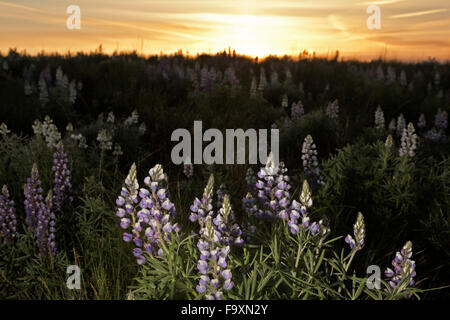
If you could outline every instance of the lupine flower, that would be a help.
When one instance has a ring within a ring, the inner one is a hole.
[[[112,136],[108,133],[106,129],[101,129],[103,130],[100,130],[97,136],[97,140],[100,144],[100,148],[102,151],[111,150],[112,148],[113,143],[112,142]]]
[[[296,120],[300,118],[304,113],[304,109],[301,100],[299,100],[298,103],[293,102],[291,108],[291,119],[295,121]]]
[[[72,190],[71,177],[71,173],[68,167],[69,161],[67,154],[65,153],[63,143],[59,142],[57,146],[57,150],[53,155],[53,165],[52,170],[54,173],[53,203],[53,211],[57,212],[62,210],[65,205],[71,203],[73,199],[71,195]]]
[[[385,123],[384,114],[380,106],[379,105],[375,113],[375,128],[378,129],[384,129],[385,127]]]
[[[397,126],[395,118],[392,118],[392,119],[389,124],[388,128],[389,132],[394,133],[396,130]]]
[[[396,73],[394,69],[390,66],[388,66],[387,70],[387,74],[386,79],[387,83],[394,83],[396,80]]]
[[[74,130],[73,126],[71,122],[70,121],[66,127],[66,131],[69,132],[73,132]]]
[[[399,153],[400,157],[406,156],[413,157],[415,154],[415,150],[417,147],[417,136],[415,133],[414,127],[412,123],[409,123],[407,129],[403,129],[403,133],[401,139],[401,146],[399,150]]]
[[[54,256],[56,252],[55,230],[55,217],[54,212],[52,209],[52,191],[49,192],[44,202],[39,202],[38,204],[37,219],[35,231],[37,244],[41,255],[47,255]]]
[[[393,269],[389,268],[386,269],[385,272],[386,277],[390,278],[389,284],[392,289],[396,289],[398,293],[405,290],[409,287],[413,287],[416,282],[412,279],[416,276],[415,267],[415,262],[409,259],[412,257],[412,244],[409,240],[403,247],[401,251],[396,253],[395,257],[392,262]],[[407,297],[411,297],[410,293]]]
[[[1,192],[0,197],[0,240],[4,243],[10,244],[14,243],[18,236],[16,229],[17,222],[15,214],[15,205],[14,200],[10,199],[10,195],[6,185],[4,185]]]
[[[245,241],[241,238],[242,232],[238,224],[234,223],[235,219],[230,202],[228,194],[223,194],[223,201],[218,203],[222,203],[221,207],[219,212],[213,220],[214,225],[221,235],[220,243],[227,245],[240,245]]]
[[[77,96],[76,83],[74,79],[73,81],[71,81],[69,88],[69,99],[68,99],[71,104],[74,104],[76,101]]]
[[[185,176],[189,179],[192,177],[193,177],[194,171],[194,167],[190,160],[188,158],[184,163],[183,168],[183,172]]]
[[[357,218],[357,219],[353,227],[354,231],[354,239],[351,235],[347,235],[344,242],[348,243],[351,249],[360,250],[361,250],[364,245],[365,231],[365,226],[364,219],[363,215],[359,212]]]
[[[6,124],[2,122],[0,126],[0,135],[5,136],[6,136],[11,132],[8,128]]]
[[[287,219],[289,214],[290,199],[290,195],[289,191],[291,187],[289,184],[290,177],[284,174],[288,171],[281,162],[277,167],[274,161],[272,151],[267,160],[265,167],[262,167],[258,174],[259,181],[255,184],[258,191],[257,196],[259,200],[260,207],[254,215],[258,218],[274,219],[277,218]]]
[[[123,152],[120,145],[116,144],[114,145],[113,156],[117,157],[121,157],[119,156],[123,155]]]
[[[80,133],[76,135],[75,134],[71,134],[70,138],[78,142],[78,147],[82,149],[84,149],[88,148],[88,146],[86,142],[86,138]]]
[[[263,92],[267,83],[266,77],[265,75],[265,71],[263,67],[261,67],[260,72],[260,78],[258,87],[258,91],[261,93]]]
[[[308,178],[311,181],[320,185],[323,185],[324,183],[323,179],[320,173],[319,165],[317,157],[317,153],[316,146],[310,134],[305,139],[302,148],[302,157],[301,157],[304,170]]]
[[[125,185],[116,201],[117,208],[116,215],[121,218],[120,225],[125,230],[132,228],[132,234],[125,232],[122,239],[126,242],[133,240],[136,248],[132,251],[139,265],[145,262],[144,252],[153,255],[164,255],[167,249],[166,244],[171,238],[174,232],[178,233],[180,230],[179,224],[172,222],[176,215],[175,206],[170,200],[168,191],[166,188],[167,178],[161,165],[157,165],[150,169],[149,174],[144,180],[145,185],[149,188],[140,188],[137,180],[135,163],[133,164],[125,181]]]
[[[393,144],[393,140],[392,135],[388,135],[388,136],[385,142],[385,146],[387,150],[390,150],[392,148]]]
[[[253,77],[252,80],[250,88],[250,97],[253,99],[257,97],[257,82],[256,77]]]
[[[448,115],[446,111],[441,111],[443,110],[439,109],[435,116],[435,127],[444,131],[447,129],[448,123]]]
[[[115,120],[115,116],[113,112],[109,112],[107,116],[107,120],[105,120],[109,123],[114,124]]]
[[[402,113],[401,113],[398,118],[397,121],[397,126],[396,131],[397,129],[397,135],[400,136],[402,135],[403,131],[406,127],[406,124],[405,119]]]
[[[42,123],[38,120],[35,121],[33,126],[32,127],[34,132],[36,136],[42,136],[45,140],[47,142],[47,146],[50,148],[54,148],[61,139],[61,135],[58,130],[56,126],[53,124],[53,120],[48,116],[46,116],[43,123]]]
[[[44,106],[49,102],[49,98],[47,86],[45,79],[42,77],[40,77],[38,85],[39,85],[39,99],[41,103],[42,106]]]
[[[147,129],[145,122],[142,122],[140,126],[138,127],[138,131],[139,135],[142,135],[140,136],[144,135]]]
[[[287,94],[284,94],[282,98],[281,106],[284,108],[287,108],[288,106],[288,98]]]
[[[231,290],[234,286],[232,279],[232,275],[231,271],[228,267],[228,255],[230,251],[230,246],[221,246],[220,242],[221,236],[220,232],[215,227],[210,216],[207,216],[205,220],[205,225],[200,231],[200,237],[197,246],[200,252],[200,260],[198,261],[197,268],[201,274],[199,283],[196,288],[197,293],[204,293],[207,300],[222,300],[223,296],[223,290]]]
[[[131,126],[132,125],[137,124],[139,120],[139,116],[137,111],[135,110],[133,110],[132,114],[124,121],[124,125],[126,128]]]
[[[399,78],[400,84],[401,86],[406,87],[408,85],[407,80],[406,74],[404,70],[402,70]]]
[[[422,112],[421,114],[418,121],[417,126],[419,128],[425,128],[426,126],[426,119],[424,114]]]
[[[338,100],[339,99],[335,99],[333,102],[329,102],[327,107],[326,112],[327,116],[331,119],[338,118],[339,109]]]
[[[434,126],[433,128],[427,131],[424,136],[425,139],[430,140],[435,142],[440,141],[444,141],[446,140],[446,136],[443,134],[442,130],[437,130]]]
[[[210,216],[212,218],[214,214],[213,211],[213,207],[212,203],[213,199],[214,179],[214,176],[211,174],[209,179],[207,185],[204,190],[202,199],[200,200],[197,198],[194,199],[194,203],[190,207],[191,215],[190,213],[189,220],[193,222],[198,221],[202,229],[204,226],[206,217]]]
[[[36,163],[35,165],[34,163],[31,172],[31,177],[27,178],[27,182],[24,187],[24,191],[25,199],[24,204],[26,213],[26,217],[25,221],[30,229],[34,231],[37,225],[37,220],[38,212],[40,208],[40,204],[43,200],[43,195],[42,197],[43,190],[41,186],[41,182],[39,178],[39,174]]]

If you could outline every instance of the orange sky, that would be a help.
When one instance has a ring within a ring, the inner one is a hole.
[[[376,58],[386,53],[387,58],[398,59],[426,59],[431,56],[441,60],[450,60],[450,0],[378,0],[374,1],[356,0],[250,0],[246,1],[226,0],[219,1],[213,0],[194,1],[182,0],[69,0],[42,0],[38,1],[26,0],[0,1],[0,51],[5,52],[12,47],[32,53],[43,51],[92,51],[102,44],[104,51],[111,52],[115,50],[136,50],[141,53],[172,53],[180,49],[191,53],[206,52],[214,53],[230,46],[239,53],[262,57],[269,54],[296,54],[305,49],[323,54],[339,49],[343,57]],[[366,25],[367,17],[366,9],[371,3],[381,7],[381,30],[369,30]],[[73,3],[81,8],[81,30],[69,30],[66,26],[67,17],[66,8]]]

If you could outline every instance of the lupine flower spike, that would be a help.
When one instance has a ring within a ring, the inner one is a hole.
[[[53,203],[53,210],[56,212],[61,211],[66,204],[70,204],[72,202],[72,198],[71,194],[72,190],[71,177],[71,173],[68,167],[69,161],[67,154],[65,153],[63,143],[59,142],[57,146],[57,151],[53,155],[53,165],[52,170],[54,173]]]
[[[401,139],[401,146],[399,150],[399,153],[400,157],[406,156],[413,157],[415,154],[415,150],[417,147],[417,136],[415,133],[414,127],[412,123],[409,123],[409,124],[407,129],[403,129],[403,133]]]
[[[52,191],[49,192],[44,202],[39,202],[39,208],[37,216],[37,224],[35,229],[37,245],[39,249],[41,255],[47,255],[54,256],[56,252],[55,231],[55,217],[54,213],[52,209]]]
[[[362,249],[364,245],[365,231],[365,227],[364,218],[362,214],[358,213],[357,219],[353,227],[354,235],[354,239],[351,235],[347,235],[345,239],[345,242],[349,244],[351,250],[360,250]]]
[[[409,287],[413,287],[416,282],[412,279],[416,276],[415,267],[415,261],[409,259],[412,257],[412,244],[409,240],[403,247],[401,251],[396,253],[395,257],[392,262],[393,269],[389,268],[385,269],[385,275],[390,279],[389,286],[394,289],[399,293],[405,290]],[[411,298],[411,293],[406,296]]]
[[[14,200],[10,199],[10,195],[6,185],[4,185],[1,192],[0,197],[0,242],[10,244],[14,243],[18,236],[16,229],[17,222],[15,214],[15,205]]]
[[[34,230],[37,225],[37,217],[40,206],[40,204],[43,200],[43,195],[42,197],[43,190],[41,186],[41,182],[39,178],[39,174],[38,169],[36,164],[33,165],[31,172],[31,177],[27,178],[27,182],[24,187],[24,191],[25,199],[24,203],[26,214],[25,221],[30,229],[30,230]]]
[[[381,106],[378,106],[378,107],[375,113],[375,128],[378,129],[384,129],[385,127],[385,122],[383,110],[382,111]]]
[[[213,204],[212,206],[213,198],[214,180],[214,176],[211,174],[209,179],[207,185],[204,190],[202,199],[200,200],[197,198],[194,199],[194,203],[190,207],[191,213],[189,217],[190,221],[194,222],[197,221],[200,225],[201,228],[203,228],[205,224],[205,220],[207,216],[213,217]]]
[[[316,146],[314,143],[313,139],[309,134],[305,139],[302,148],[302,157],[301,157],[303,165],[304,170],[308,178],[311,181],[320,185],[323,185],[324,183],[323,179],[320,173],[319,165],[317,157],[317,153]]]

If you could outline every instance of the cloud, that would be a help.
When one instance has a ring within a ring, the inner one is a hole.
[[[409,13],[394,15],[390,16],[391,19],[395,19],[404,18],[414,17],[432,14],[449,11],[447,10],[449,9],[443,8],[442,9],[438,9],[422,11]]]

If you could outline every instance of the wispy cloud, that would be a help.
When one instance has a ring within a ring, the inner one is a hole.
[[[409,13],[394,15],[390,16],[390,18],[395,19],[403,18],[416,17],[420,16],[427,15],[444,12],[448,11],[448,9],[444,8],[440,9],[428,10],[422,11]]]

